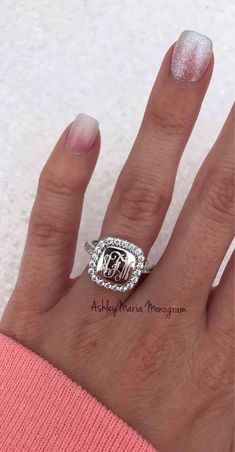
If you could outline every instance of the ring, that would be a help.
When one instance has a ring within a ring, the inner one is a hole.
[[[148,273],[153,269],[153,265],[150,265],[148,259],[145,259],[144,254],[141,248],[133,243],[117,237],[106,237],[99,241],[95,240],[90,243],[86,240],[84,248],[91,256],[88,267],[88,272],[91,278],[91,280],[100,286],[116,291],[124,291],[132,289],[137,283],[142,273]]]

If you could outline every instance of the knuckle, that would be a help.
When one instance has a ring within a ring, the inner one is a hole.
[[[169,352],[175,345],[170,337],[167,337],[167,333],[159,332],[151,329],[150,331],[140,336],[131,351],[128,360],[128,374],[130,377],[130,381],[140,385],[147,380],[152,378],[156,379],[162,375],[162,370],[165,359]]]
[[[148,378],[152,376],[157,376],[158,372],[157,368],[157,364],[156,355],[156,349],[153,345],[150,340],[144,340],[141,345],[141,348],[139,345],[132,350],[131,356],[131,360],[129,366],[131,366],[131,369],[129,373],[130,377],[132,374],[132,379],[137,380],[140,384]]]
[[[217,223],[225,224],[229,223],[229,225],[233,223],[234,205],[234,175],[230,168],[216,168],[208,171],[202,184],[198,192],[198,199],[204,216]]]
[[[131,222],[142,227],[143,224],[149,224],[160,214],[166,211],[169,205],[171,198],[171,196],[158,187],[156,187],[156,183],[147,178],[139,177],[129,180],[123,184],[119,193],[116,211],[120,222],[125,226],[129,227]]]
[[[80,190],[84,190],[85,182],[80,178],[75,177],[71,174],[66,175],[66,178],[60,177],[52,171],[45,167],[42,171],[40,176],[38,185],[39,191],[52,194],[56,196],[71,196],[75,194]]]
[[[161,106],[156,107],[150,109],[149,113],[150,119],[154,126],[158,132],[160,131],[164,132],[164,134],[172,136],[173,135],[184,135],[185,131],[188,127],[188,120],[184,113],[180,108],[176,109],[172,109],[172,105],[167,105],[163,107]]]
[[[74,236],[77,232],[77,228],[75,222],[65,217],[61,216],[51,216],[50,213],[44,214],[38,214],[33,215],[30,222],[29,231],[29,238],[31,242],[35,245],[39,247],[54,247],[59,246],[65,243],[68,245],[69,240],[73,240]]]
[[[209,348],[204,351],[203,357],[196,362],[192,370],[192,377],[197,389],[207,397],[217,399],[218,396],[223,396],[226,394],[230,394],[233,384],[233,368],[231,354],[227,354],[222,346],[214,342]]]

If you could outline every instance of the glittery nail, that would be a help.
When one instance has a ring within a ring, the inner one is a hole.
[[[99,124],[97,120],[85,114],[80,113],[75,119],[70,128],[65,144],[65,149],[77,155],[88,151],[94,143],[98,132]]]
[[[200,80],[207,68],[212,54],[212,41],[207,37],[199,33],[188,30],[183,31],[175,45],[172,56],[171,66],[172,76],[178,80],[185,81],[192,81],[194,82]]]

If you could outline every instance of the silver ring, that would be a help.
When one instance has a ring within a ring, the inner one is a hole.
[[[141,275],[141,274],[148,273],[154,268],[145,257],[141,248],[133,243],[117,237],[106,237],[99,241],[95,240],[90,243],[86,240],[85,245],[85,249],[91,256],[88,267],[88,272],[93,282],[108,289],[125,292],[124,291],[132,289],[137,283]]]

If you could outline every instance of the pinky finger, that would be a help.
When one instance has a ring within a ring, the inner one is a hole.
[[[85,192],[96,163],[100,147],[100,135],[98,129],[98,122],[94,119],[81,113],[70,126],[65,130],[45,165],[40,176],[37,193],[30,219],[28,233],[20,271],[19,276],[12,299],[16,301],[22,310],[22,303],[27,309],[43,311],[49,309],[62,295],[68,286],[70,273],[72,269]]]

